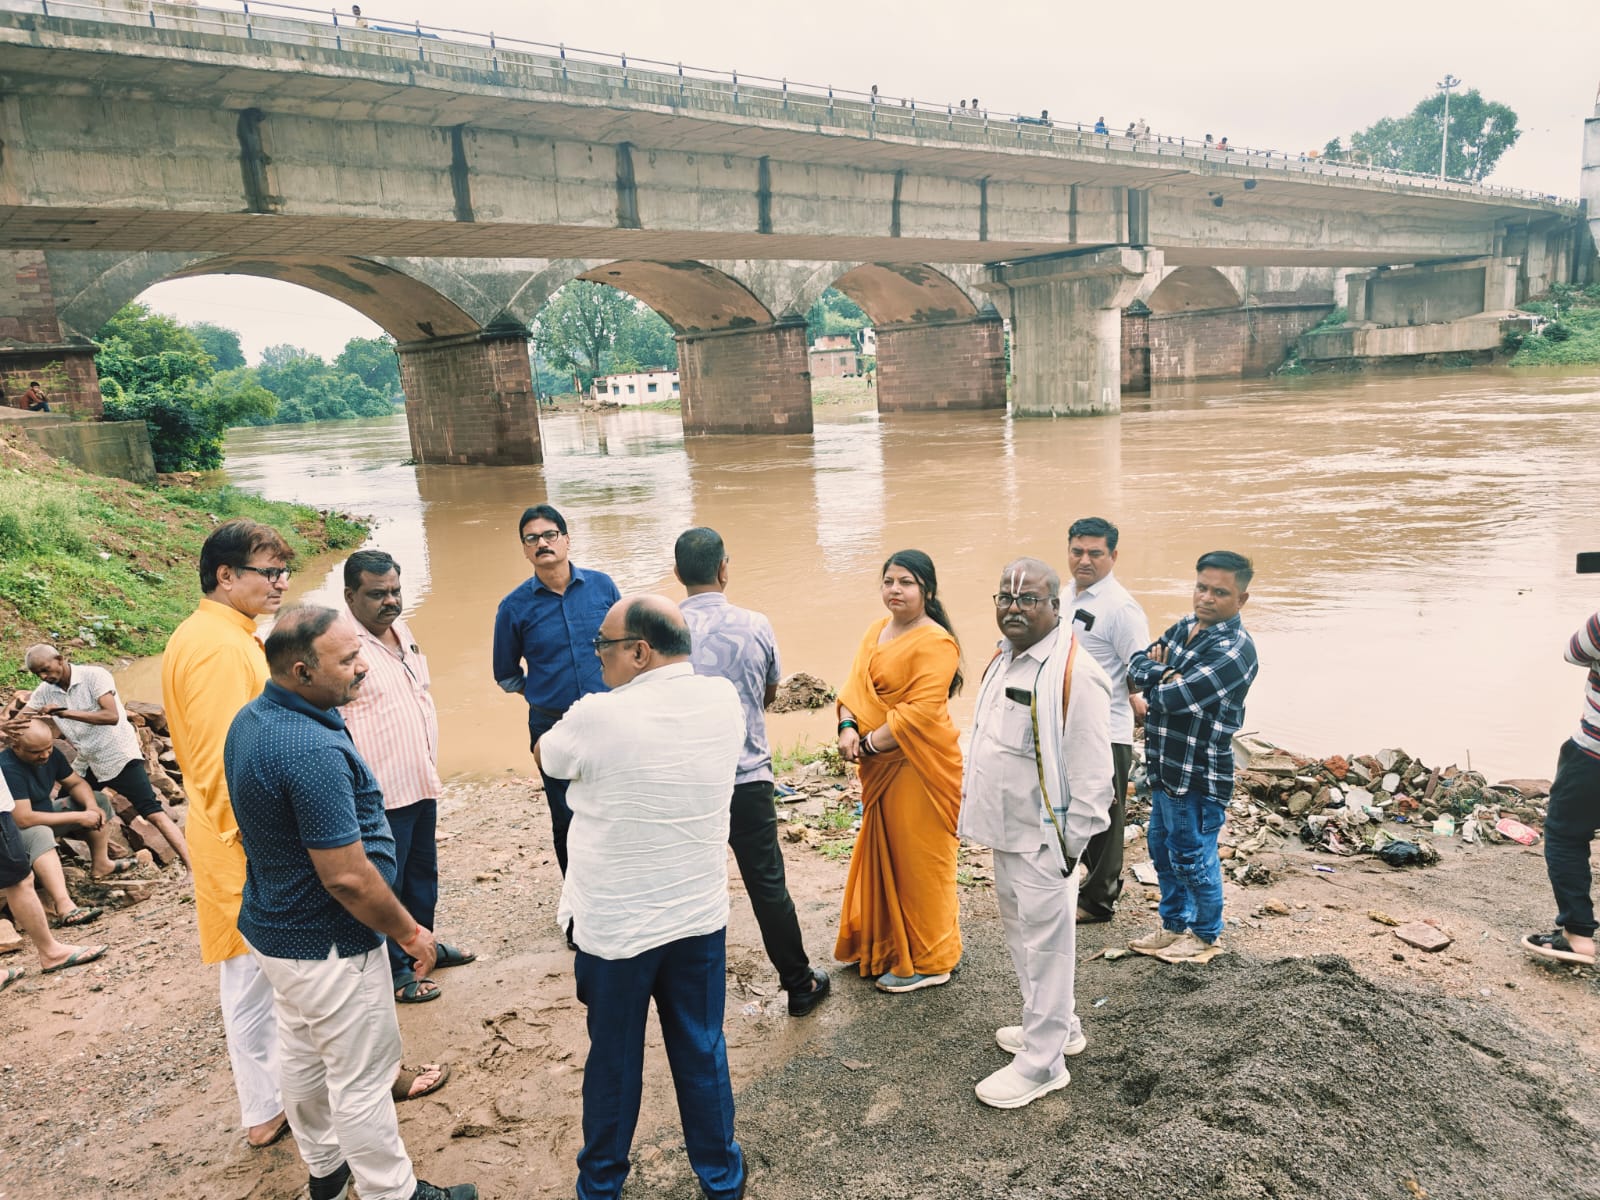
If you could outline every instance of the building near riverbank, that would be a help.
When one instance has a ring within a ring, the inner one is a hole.
[[[661,369],[599,376],[594,379],[593,396],[597,402],[624,406],[639,405],[680,398],[680,380],[678,371]]]

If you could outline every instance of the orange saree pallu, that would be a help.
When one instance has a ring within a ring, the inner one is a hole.
[[[957,644],[940,626],[923,626],[880,645],[877,641],[887,618],[868,628],[839,699],[855,715],[864,733],[886,723],[899,747],[860,760],[863,813],[847,879],[835,955],[841,962],[857,962],[862,976],[943,974],[958,964],[962,950],[956,882],[962,767],[958,736],[948,713],[948,690],[960,660]]]

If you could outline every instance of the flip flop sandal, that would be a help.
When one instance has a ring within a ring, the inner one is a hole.
[[[67,960],[55,966],[43,968],[41,974],[47,974],[54,973],[75,967],[89,964],[99,959],[105,954],[109,947],[105,945],[89,948],[74,952]]]
[[[14,983],[24,977],[26,973],[25,969],[19,968],[8,968],[2,978],[0,978],[0,993],[8,988]]]
[[[103,909],[99,907],[84,907],[80,906],[73,909],[59,918],[57,923],[59,927],[71,927],[89,924],[98,919],[103,914]]]
[[[397,1004],[416,1004],[428,1002],[438,999],[443,993],[433,981],[401,976],[395,980],[395,1000]]]
[[[436,953],[435,970],[463,965],[473,962],[478,957],[475,953],[464,951],[447,943],[436,942]]]
[[[276,1144],[291,1132],[288,1120],[285,1118],[274,1133],[266,1140],[262,1142],[251,1142],[247,1136],[246,1143],[248,1147],[254,1150],[265,1149]]]
[[[396,1103],[417,1099],[429,1095],[443,1087],[450,1077],[451,1072],[448,1064],[423,1064],[416,1067],[401,1066],[399,1073],[391,1089],[392,1097]],[[411,1090],[418,1078],[433,1071],[439,1072],[438,1078],[431,1084],[418,1091]]]
[[[1583,965],[1596,965],[1597,955],[1578,952],[1573,949],[1564,932],[1560,928],[1548,933],[1531,934],[1521,939],[1521,945],[1531,953],[1546,960]]]
[[[112,870],[106,873],[91,875],[95,881],[101,881],[116,877],[134,870],[136,863],[133,858],[121,858],[113,861]]]

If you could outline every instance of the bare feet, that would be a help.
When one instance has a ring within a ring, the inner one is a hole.
[[[278,1115],[263,1123],[251,1126],[247,1131],[247,1144],[253,1148],[264,1148],[272,1145],[281,1139],[288,1131],[289,1127],[285,1113],[281,1112]]]

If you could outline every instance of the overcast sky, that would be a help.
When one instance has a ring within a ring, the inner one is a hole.
[[[1158,134],[1228,137],[1234,145],[1301,151],[1411,109],[1448,72],[1518,112],[1523,138],[1502,159],[1490,182],[1567,196],[1578,195],[1584,117],[1594,114],[1600,75],[1600,2],[1567,0],[1548,5],[1507,5],[1501,0],[1353,0],[1316,6],[1245,0],[1206,4],[1171,0],[1091,5],[1064,0],[918,0],[897,4],[800,6],[761,0],[594,0],[559,6],[497,0],[372,0],[363,10],[376,23],[408,24],[415,19],[573,47],[861,90],[876,82],[882,94],[936,104],[977,96],[990,110],[1031,113],[1048,108],[1055,120],[1091,122],[1102,114],[1114,128],[1143,117]],[[289,285],[239,277],[214,277],[158,284],[143,299],[183,320],[210,320],[239,330],[252,362],[265,345],[286,341],[331,357],[350,336],[376,336],[376,327],[341,304]]]

